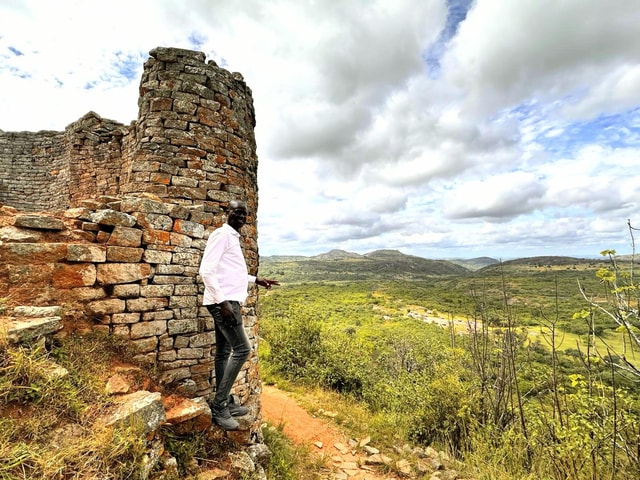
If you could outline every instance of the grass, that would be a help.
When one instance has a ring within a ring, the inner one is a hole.
[[[266,476],[271,480],[311,480],[325,477],[323,476],[327,470],[322,460],[312,455],[307,447],[296,445],[290,441],[283,432],[283,425],[273,425],[269,423],[264,423],[262,430],[265,445],[269,448],[271,455],[269,462],[265,470]]]
[[[113,359],[120,354],[119,347],[109,339],[94,335],[83,337],[71,337],[48,352],[43,341],[26,346],[11,345],[6,340],[0,341],[0,466],[0,479],[5,480],[74,478],[107,480],[142,478],[142,459],[147,450],[144,438],[135,426],[117,429],[97,426],[94,421],[108,409],[109,401],[104,392],[104,379]],[[51,374],[53,361],[65,368],[69,374]]]

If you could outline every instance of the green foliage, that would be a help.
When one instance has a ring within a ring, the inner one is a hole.
[[[315,478],[319,478],[318,473],[323,467],[321,463],[317,463],[312,459],[309,451],[300,447],[293,445],[283,432],[283,425],[274,426],[266,423],[262,429],[265,444],[269,449],[271,453],[268,464],[265,470],[267,478],[274,480],[309,480]]]
[[[586,270],[599,265],[586,263],[574,269],[561,265],[508,265],[503,269],[486,270],[462,277],[406,281],[350,281],[286,284],[260,298],[261,332],[264,342],[259,353],[267,369],[292,381],[328,388],[361,402],[369,410],[369,425],[381,430],[392,430],[404,440],[443,447],[459,456],[482,473],[477,478],[603,478],[617,471],[621,478],[631,478],[640,468],[637,452],[640,394],[638,384],[610,368],[610,364],[585,351],[564,339],[566,330],[591,334],[580,337],[571,332],[570,336],[588,342],[594,331],[609,335],[617,325],[607,316],[586,309],[577,282],[593,291],[604,292],[602,279],[610,276]],[[441,328],[421,320],[431,315],[469,317],[471,330],[460,336],[451,328]],[[620,358],[610,354],[609,360],[620,363]],[[430,311],[422,317],[413,313]],[[634,289],[624,289],[625,296]]]
[[[0,464],[0,478],[9,480],[67,478],[135,479],[142,478],[143,457],[146,450],[144,437],[135,425],[127,428],[100,427],[93,422],[109,404],[104,395],[104,376],[115,353],[103,336],[91,336],[84,337],[71,337],[48,352],[43,342],[28,346],[20,346],[4,343],[0,345]],[[87,361],[87,352],[94,352],[91,363]],[[68,371],[57,370],[53,360]]]

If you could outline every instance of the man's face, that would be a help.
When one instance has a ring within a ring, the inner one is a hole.
[[[237,202],[232,202],[229,206],[229,210],[227,216],[227,223],[238,232],[246,223],[248,213],[247,208],[243,203]]]

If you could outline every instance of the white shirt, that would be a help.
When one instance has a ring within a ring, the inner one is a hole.
[[[205,289],[203,299],[203,305],[217,304],[226,300],[244,302],[247,297],[248,282],[255,282],[256,276],[248,275],[246,263],[239,243],[240,234],[232,227],[225,223],[210,235],[205,248],[199,270]]]

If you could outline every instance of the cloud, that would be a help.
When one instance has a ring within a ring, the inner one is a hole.
[[[260,250],[264,254],[313,254],[339,247],[363,253],[382,247],[431,257],[529,254],[554,252],[592,254],[606,248],[626,247],[626,219],[637,216],[640,191],[634,176],[640,152],[640,29],[640,13],[635,0],[604,2],[577,0],[349,0],[333,2],[282,0],[149,0],[97,2],[29,0],[0,2],[0,89],[12,95],[0,95],[0,130],[63,129],[90,110],[126,124],[137,117],[138,80],[150,49],[160,45],[196,49],[229,70],[241,72],[253,93],[257,122]]]

